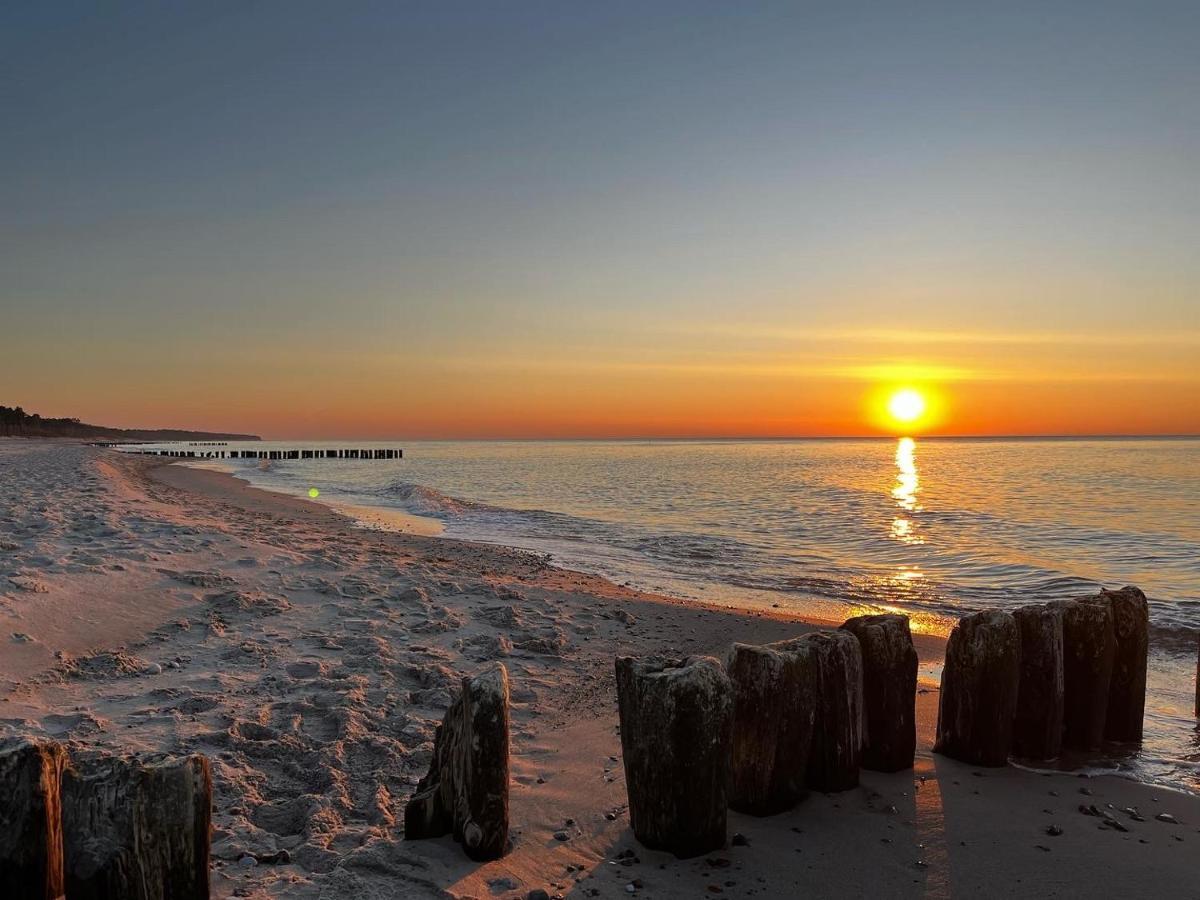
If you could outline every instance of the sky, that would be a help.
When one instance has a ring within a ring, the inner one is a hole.
[[[0,403],[107,425],[248,431],[270,437],[573,437],[859,435],[896,429],[878,414],[890,391],[912,386],[931,401],[918,430],[944,434],[1200,433],[1200,3],[590,3],[210,2],[3,4],[0,26]]]

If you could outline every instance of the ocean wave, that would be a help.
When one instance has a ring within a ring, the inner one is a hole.
[[[438,518],[449,518],[464,515],[473,512],[499,512],[499,508],[476,502],[454,497],[430,487],[421,484],[400,480],[396,480],[378,489],[377,493],[392,503],[398,504],[410,513]]]
[[[727,567],[734,564],[734,560],[742,555],[743,548],[736,542],[724,537],[718,537],[696,533],[654,533],[645,535],[633,534],[621,542],[626,548],[655,558],[678,561],[687,564],[697,561],[710,562],[714,565]]]

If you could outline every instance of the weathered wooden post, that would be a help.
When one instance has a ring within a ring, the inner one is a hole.
[[[729,804],[733,809],[755,815],[771,815],[789,809],[806,794],[805,779],[812,739],[816,698],[814,662],[806,645],[785,651],[772,645],[754,646],[735,643],[729,654],[728,674],[734,691],[734,721],[732,737],[732,768]]]
[[[1097,602],[1096,598],[1085,598],[1080,600],[1056,601],[1063,613],[1064,633],[1064,723],[1063,746],[1073,750],[1088,751],[1099,749],[1103,742],[1115,652],[1115,639],[1111,609],[1108,603]]]
[[[990,610],[963,617],[955,626],[948,641],[942,679],[934,752],[979,766],[1004,766],[1012,745],[1013,722],[1018,694],[1021,652],[1019,631],[1014,617],[1006,612]]]
[[[841,628],[857,637],[862,652],[865,735],[862,763],[864,768],[886,772],[900,771],[914,766],[916,739],[915,707],[918,658],[912,639],[908,616],[887,614],[855,617],[846,621]]]
[[[849,790],[858,784],[864,738],[862,652],[857,638],[845,631],[817,631],[772,646],[784,650],[807,650],[812,656],[815,680],[815,705],[813,737],[806,777],[808,788],[824,792]]]
[[[720,849],[725,844],[733,726],[733,687],[721,664],[710,656],[681,659],[617,657],[615,665],[622,744],[632,830],[639,841],[649,848],[668,850],[683,859]]]
[[[1064,710],[1063,617],[1061,608],[1054,605],[1030,605],[1013,610],[1013,616],[1019,628],[1021,656],[1018,697],[1013,729],[1013,755],[1029,759],[1047,760],[1056,758],[1061,752]]]
[[[62,814],[66,896],[72,898],[170,898],[174,900],[206,900],[209,896],[209,867],[212,785],[206,757],[128,759],[92,752],[73,756],[62,777]]]
[[[1112,613],[1115,643],[1114,660],[1105,728],[1105,738],[1116,741],[1140,741],[1143,737],[1149,638],[1149,613],[1147,599],[1141,590],[1131,585],[1116,591],[1102,590],[1100,597],[1108,602]]]
[[[509,820],[509,760],[510,744],[509,681],[505,665],[494,662],[474,676],[463,678],[461,693],[454,701],[436,732],[434,754],[428,773],[422,778],[404,813],[406,839],[434,838],[451,832],[471,859],[481,861],[499,858],[507,851]]]
[[[0,896],[8,900],[53,900],[62,896],[64,889],[60,781],[66,758],[65,752],[59,744],[23,741],[0,752]]]

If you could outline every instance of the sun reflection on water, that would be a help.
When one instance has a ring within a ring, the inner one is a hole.
[[[917,533],[917,524],[910,514],[922,510],[917,496],[920,489],[918,469],[916,465],[915,442],[912,438],[904,437],[899,439],[895,455],[895,461],[897,468],[897,480],[891,493],[897,505],[902,512],[894,517],[891,528],[891,537],[906,544],[924,544],[924,538]]]

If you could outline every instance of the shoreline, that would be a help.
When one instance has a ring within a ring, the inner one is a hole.
[[[53,736],[84,746],[205,752],[213,761],[216,787],[214,896],[523,896],[535,887],[566,896],[623,897],[635,877],[644,897],[789,896],[798,891],[893,896],[1009,895],[1015,887],[1047,896],[1138,894],[1200,884],[1191,861],[1200,838],[1200,798],[1125,779],[970,767],[929,753],[938,692],[926,683],[918,695],[918,767],[895,775],[864,772],[862,787],[837,795],[814,795],[787,813],[761,820],[731,812],[729,827],[749,840],[720,854],[721,865],[643,850],[628,832],[612,676],[616,653],[720,653],[734,640],[766,643],[821,625],[778,611],[742,612],[633,591],[600,578],[551,566],[535,554],[492,545],[358,528],[329,506],[252,487],[230,475],[78,447],[28,449],[40,457],[3,470],[18,494],[1,537],[23,572],[41,567],[41,590],[15,591],[4,610],[52,668],[11,670],[12,653],[0,659],[0,733]],[[396,830],[405,799],[428,762],[430,740],[457,677],[494,658],[507,663],[513,683],[512,852],[494,863],[470,864],[449,839],[405,843]],[[28,618],[30,608],[68,608],[75,617],[95,603],[89,618],[112,629],[73,635],[82,648],[54,658],[73,623]],[[1140,808],[1148,820],[1120,834],[1077,812],[1083,802]],[[289,849],[293,864],[242,869],[233,864],[242,853]],[[914,634],[920,660],[942,662],[944,639]],[[57,506],[37,515],[20,511],[53,488]],[[630,867],[609,862],[627,847],[641,860]],[[121,588],[99,597],[96,586],[116,580]],[[1152,820],[1159,811],[1173,813],[1179,826]]]
[[[163,460],[147,466],[149,476],[179,490],[238,505],[244,510],[278,507],[279,512],[295,512],[305,510],[317,519],[324,513],[332,514],[343,528],[353,528],[364,532],[432,541],[424,549],[434,553],[445,541],[480,551],[495,551],[502,554],[523,554],[540,558],[546,555],[538,551],[499,543],[476,541],[439,533],[431,534],[420,531],[387,531],[360,525],[351,511],[360,507],[313,501],[284,492],[256,486],[231,473],[188,465],[186,460]],[[619,584],[601,575],[576,570],[550,561],[549,567],[572,576],[602,582],[612,593],[640,602],[662,603],[726,614],[732,613],[817,628],[838,627],[840,621],[773,609],[745,609],[702,599],[687,599],[645,591]],[[944,656],[946,637],[936,633],[914,633],[913,638],[923,665],[935,657],[940,661]],[[205,472],[207,477],[193,480],[188,473]],[[421,517],[398,512],[405,519]]]
[[[478,546],[488,546],[543,555],[557,568],[594,576],[643,596],[659,597],[708,608],[747,613],[762,611],[774,615],[780,610],[785,618],[815,624],[836,626],[850,616],[894,612],[908,616],[914,634],[929,634],[945,641],[958,614],[947,610],[901,607],[838,595],[792,592],[785,595],[765,587],[736,587],[714,581],[689,582],[666,572],[615,570],[613,565],[590,565],[562,548],[539,542],[513,543],[497,533],[484,536],[460,533],[434,514],[413,513],[391,505],[331,500],[322,495],[317,504],[345,514],[358,527],[433,536]],[[226,475],[260,491],[297,500],[306,500],[303,494],[281,485],[261,484],[252,472],[221,461],[174,459],[163,461],[184,469],[193,469]],[[927,674],[935,678],[940,676],[940,661]],[[472,504],[476,502],[447,496],[450,502]],[[520,507],[505,512],[531,512]]]

